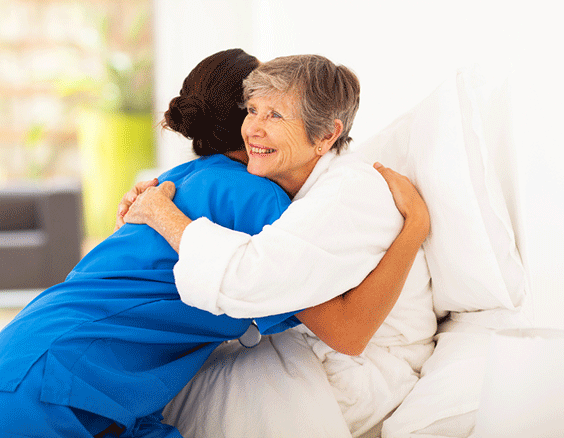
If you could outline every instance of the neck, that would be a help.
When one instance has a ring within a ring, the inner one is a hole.
[[[290,175],[282,176],[278,178],[272,178],[272,180],[282,187],[292,200],[305,183],[315,167],[315,166],[321,157],[317,157],[311,161],[300,169],[294,172]]]

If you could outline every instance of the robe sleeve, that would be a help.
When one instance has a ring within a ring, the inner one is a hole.
[[[216,314],[225,314],[238,318],[253,318],[299,310],[325,302],[357,286],[377,264],[400,231],[404,221],[397,209],[385,180],[371,167],[360,162],[354,165],[338,166],[323,174],[304,197],[292,203],[279,219],[254,236],[226,229],[205,219],[197,219],[186,228],[181,239],[178,262],[174,268],[175,281],[182,300],[188,304]]]

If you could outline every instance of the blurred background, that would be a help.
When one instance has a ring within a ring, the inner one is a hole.
[[[0,307],[6,318],[42,290],[61,281],[88,250],[112,232],[117,202],[133,184],[140,170],[155,167],[154,87],[155,32],[153,2],[148,0],[111,1],[25,0],[0,0]]]
[[[17,306],[47,286],[60,281],[86,251],[112,232],[117,202],[136,180],[157,176],[163,170],[192,158],[189,141],[157,128],[170,99],[177,94],[186,75],[202,58],[222,49],[240,47],[262,60],[288,54],[320,53],[355,70],[362,84],[361,106],[352,133],[356,145],[378,132],[407,110],[416,105],[459,68],[479,65],[485,76],[499,81],[509,76],[515,85],[515,132],[521,183],[528,189],[523,194],[529,260],[534,287],[551,291],[535,305],[546,325],[562,325],[564,274],[564,212],[563,139],[558,129],[563,119],[563,58],[561,14],[557,1],[543,0],[534,3],[504,0],[474,1],[428,0],[369,1],[231,0],[0,0],[0,291],[0,307]]]

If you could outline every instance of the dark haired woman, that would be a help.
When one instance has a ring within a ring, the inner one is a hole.
[[[176,428],[161,424],[161,410],[189,381],[217,345],[226,340],[240,338],[251,327],[251,320],[217,316],[188,306],[181,302],[175,286],[172,269],[179,256],[160,235],[146,225],[125,225],[83,258],[64,282],[45,291],[17,315],[0,334],[0,437],[170,437],[182,437]],[[194,149],[202,158],[179,166],[159,176],[163,190],[176,186],[175,204],[183,211],[195,217],[206,217],[228,228],[254,234],[279,217],[291,201],[275,183],[249,174],[239,160],[246,160],[239,128],[246,114],[237,106],[242,100],[242,81],[258,64],[257,59],[238,49],[218,53],[205,59],[187,76],[179,96],[171,101],[164,125],[194,140]],[[256,319],[262,333],[277,332],[300,323],[290,314]]]

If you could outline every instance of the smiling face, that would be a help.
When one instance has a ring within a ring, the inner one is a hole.
[[[321,156],[328,150],[325,146],[323,141],[316,141],[313,145],[308,141],[303,121],[299,116],[297,97],[293,94],[270,93],[266,96],[252,97],[247,101],[247,109],[248,113],[243,123],[241,131],[249,158],[247,169],[249,173],[260,176],[267,177],[278,184],[292,197],[297,193],[306,180]]]

